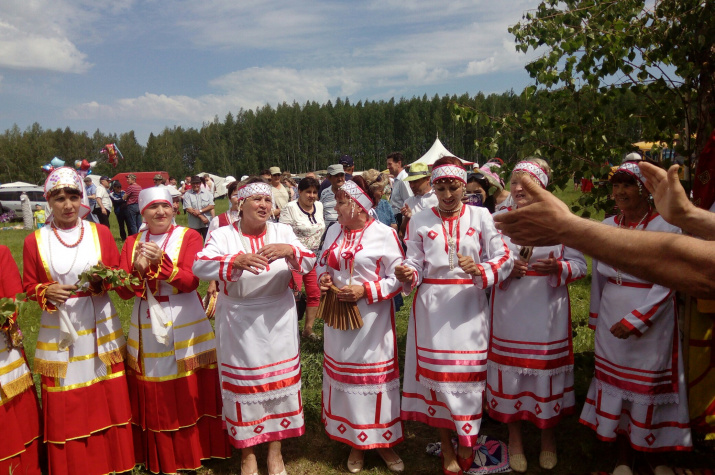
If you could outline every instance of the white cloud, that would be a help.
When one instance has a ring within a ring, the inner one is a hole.
[[[95,41],[99,39],[100,20],[104,15],[115,14],[128,8],[133,4],[133,0],[74,0],[4,0],[0,6],[0,67],[23,70],[43,70],[67,73],[83,73],[89,70],[92,65],[77,45],[84,41]]]

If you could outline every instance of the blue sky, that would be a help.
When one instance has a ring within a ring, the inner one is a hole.
[[[513,38],[506,30],[539,3],[535,0],[486,1],[382,0],[367,1],[189,0],[2,0],[0,10],[0,131],[17,124],[22,130],[37,121],[42,127],[122,133],[133,129],[143,145],[151,132],[159,133],[166,126],[198,127],[217,116],[222,120],[228,112],[282,103],[331,100],[347,96],[352,102],[427,95],[503,92],[511,88],[518,92],[531,82],[523,67],[531,56],[515,52]]]

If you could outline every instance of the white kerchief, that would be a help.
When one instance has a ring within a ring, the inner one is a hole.
[[[514,169],[512,173],[519,172],[523,172],[528,174],[535,178],[544,190],[548,184],[548,177],[545,171],[539,166],[532,162],[526,161],[522,161],[517,164]]]
[[[238,200],[239,202],[251,196],[258,195],[273,197],[271,185],[263,182],[255,182],[243,186],[238,188],[237,192],[238,194]]]
[[[342,190],[353,200],[367,213],[369,214],[371,209],[372,209],[373,203],[370,197],[353,181],[349,180],[342,185],[340,189]]]
[[[467,178],[467,174],[465,170],[461,167],[454,165],[442,165],[437,167],[433,168],[431,178],[431,183],[434,184],[437,180],[444,179],[452,179],[460,181],[466,185]]]
[[[140,211],[143,215],[144,209],[154,203],[161,202],[165,202],[172,206],[172,198],[171,193],[167,187],[152,187],[142,189],[138,198],[138,203]]]

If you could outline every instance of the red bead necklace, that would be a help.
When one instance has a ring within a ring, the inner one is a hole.
[[[79,238],[76,243],[72,244],[73,245],[68,244],[62,239],[57,230],[57,228],[53,222],[51,227],[55,236],[62,245],[68,248],[72,248],[76,247],[80,244],[83,239],[84,233],[84,227],[80,220],[80,229],[81,229]]]

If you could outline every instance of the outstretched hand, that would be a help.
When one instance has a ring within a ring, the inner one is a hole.
[[[678,175],[679,165],[672,165],[667,172],[661,168],[646,162],[640,162],[638,165],[646,180],[645,185],[648,190],[652,195],[657,210],[666,221],[678,227],[682,227],[680,220],[684,219],[694,206],[689,200],[687,195],[680,182]]]
[[[521,177],[521,185],[527,193],[533,197],[532,204],[526,207],[494,216],[494,220],[497,228],[510,237],[514,244],[525,246],[544,246],[560,244],[559,230],[567,230],[573,221],[581,218],[571,213],[567,205],[551,193],[543,189],[532,180],[526,177]]]

